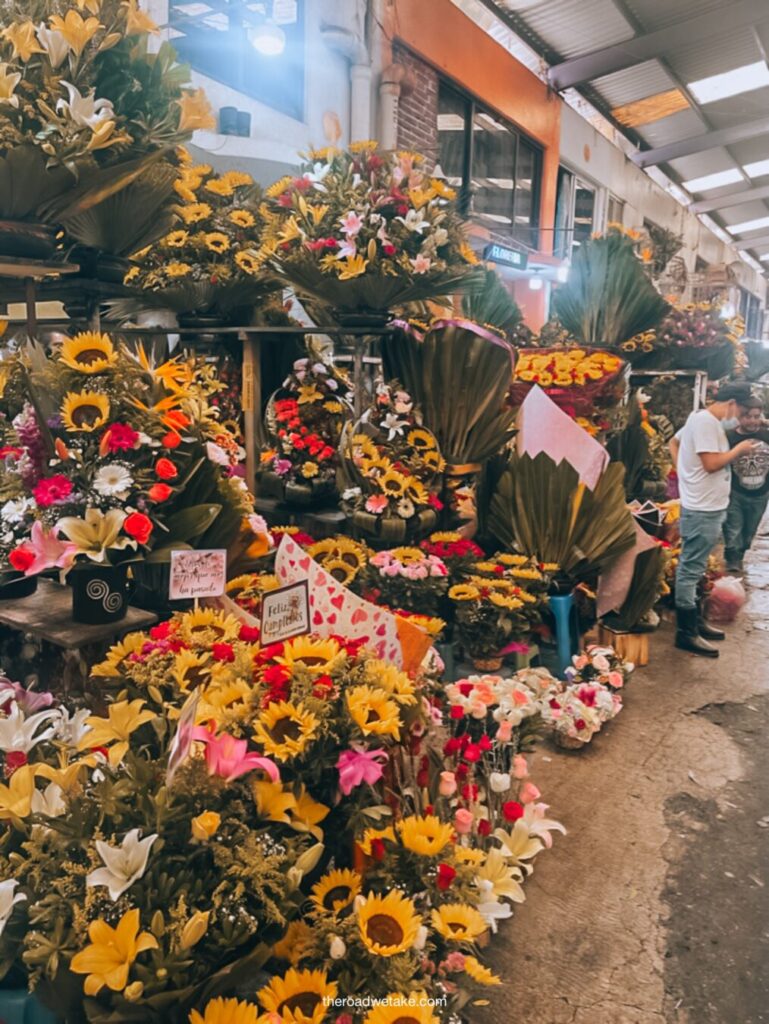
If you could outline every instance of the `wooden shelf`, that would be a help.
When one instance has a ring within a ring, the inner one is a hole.
[[[54,277],[76,273],[80,270],[79,264],[0,256],[0,278],[8,278],[25,280],[32,279],[39,281]]]

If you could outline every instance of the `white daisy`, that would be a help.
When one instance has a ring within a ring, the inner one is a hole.
[[[94,478],[93,487],[102,497],[123,500],[127,498],[134,480],[127,468],[117,463],[113,463],[104,466],[99,469]]]

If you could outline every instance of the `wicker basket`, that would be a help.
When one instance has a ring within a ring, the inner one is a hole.
[[[588,745],[588,743],[575,737],[568,736],[568,735],[559,731],[554,731],[553,735],[556,745],[563,749],[576,750],[580,749]]]

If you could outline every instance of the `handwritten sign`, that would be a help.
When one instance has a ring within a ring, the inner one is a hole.
[[[263,594],[262,598],[260,632],[260,641],[263,646],[287,640],[310,631],[309,597],[307,579]]]
[[[209,550],[175,550],[171,552],[171,565],[169,595],[170,600],[195,599],[199,598],[220,596],[225,592],[227,558],[225,549],[213,549]]]

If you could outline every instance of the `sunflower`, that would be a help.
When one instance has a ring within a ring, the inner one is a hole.
[[[189,1024],[258,1024],[259,1016],[259,1009],[255,1004],[233,998],[216,997],[207,1003],[203,1014],[194,1009],[190,1012]]]
[[[272,947],[272,956],[281,960],[288,961],[292,966],[296,966],[307,953],[313,935],[311,927],[306,921],[300,919],[293,921],[289,924],[283,937]]]
[[[259,990],[257,997],[263,1008],[269,1013],[278,1015],[285,1024],[319,1024],[326,1014],[329,1002],[337,996],[337,985],[333,982],[328,982],[326,973],[320,970],[305,970],[301,971],[291,968],[284,977],[273,976],[268,985]]]
[[[107,335],[96,332],[83,332],[68,340],[63,343],[59,359],[70,368],[86,374],[93,374],[102,372],[114,365],[117,359],[117,354],[111,340]]]
[[[174,261],[169,263],[163,268],[167,277],[172,278],[187,276],[191,272],[192,268],[190,264],[184,262]]]
[[[127,285],[141,275],[141,269],[137,266],[133,266],[128,270],[124,276],[123,280],[123,284]]]
[[[481,984],[488,985],[499,985],[502,983],[500,978],[473,956],[466,956],[464,962],[464,969],[466,974],[475,981]]]
[[[435,472],[441,472],[445,466],[445,461],[438,451],[434,450],[429,450],[427,451],[423,451],[421,455],[424,466],[429,469]]]
[[[346,656],[344,652],[336,641],[332,639],[315,639],[305,636],[301,636],[287,642],[284,646],[283,656],[276,660],[293,670],[299,666],[314,676],[318,676],[331,673],[342,664]]]
[[[207,646],[214,642],[229,641],[237,638],[240,630],[240,624],[237,619],[222,612],[209,608],[201,608],[184,614],[180,621],[179,630],[180,637],[187,642],[194,645]]]
[[[387,469],[381,476],[378,481],[378,485],[385,494],[389,496],[400,497],[404,495],[408,481],[404,475],[393,469]]]
[[[403,846],[407,849],[422,856],[432,857],[439,855],[444,848],[452,841],[454,830],[452,825],[441,822],[439,818],[433,815],[417,816],[412,815],[401,820],[397,826]]]
[[[433,544],[437,544],[441,543],[446,544],[456,543],[463,539],[462,535],[458,532],[454,531],[439,531],[430,535],[428,538],[429,543]]]
[[[402,546],[391,550],[392,557],[403,565],[409,565],[419,563],[425,559],[424,553],[418,548],[406,546]]]
[[[186,181],[182,179],[179,179],[174,182],[174,189],[178,196],[188,204],[192,204],[196,202],[197,198],[195,192],[191,189]]]
[[[205,190],[221,197],[228,197],[232,195],[234,190],[232,185],[222,178],[218,179],[214,178],[205,183]]]
[[[385,896],[370,894],[358,910],[358,924],[362,941],[371,953],[380,956],[389,957],[410,949],[415,941],[421,923],[415,909],[414,903],[397,890],[392,890]]]
[[[246,273],[251,275],[255,275],[261,270],[261,265],[258,259],[250,253],[246,251],[240,251],[235,254],[234,259],[239,268]]]
[[[174,248],[182,247],[186,244],[189,238],[189,233],[185,230],[181,229],[170,232],[162,241],[167,245]]]
[[[320,563],[325,571],[343,586],[348,587],[354,580],[358,572],[340,558],[325,558]]]
[[[210,679],[210,669],[209,656],[207,652],[198,653],[188,650],[181,650],[175,656],[173,665],[170,672],[178,688],[185,692],[196,687]]]
[[[436,441],[433,435],[428,431],[420,428],[416,428],[409,432],[407,436],[408,444],[415,448],[424,451],[436,448]]]
[[[62,421],[65,428],[70,432],[91,432],[103,426],[108,421],[110,410],[110,404],[108,399],[105,395],[94,392],[82,391],[78,393],[70,392],[65,395],[61,408]]]
[[[357,840],[357,844],[366,856],[372,856],[372,843],[375,841],[383,841],[388,840],[394,842],[396,838],[394,830],[392,826],[388,826],[383,829],[370,828],[365,831],[361,837]]]
[[[442,936],[446,939],[457,942],[472,942],[487,930],[486,924],[480,913],[473,907],[467,904],[456,903],[454,904],[445,904],[438,908],[433,909],[431,917],[432,927]]]
[[[402,993],[391,993],[382,1000],[377,1002],[363,1020],[363,1024],[438,1024],[439,1019],[432,1010],[424,991],[419,992],[411,992],[406,995]]]
[[[337,869],[327,873],[312,888],[311,902],[319,912],[337,912],[344,907],[349,905],[361,891],[362,877],[355,871],[348,869]]]
[[[509,553],[502,553],[496,556],[498,562],[504,565],[515,567],[526,565],[530,560],[528,556]]]
[[[208,249],[216,253],[225,253],[230,247],[230,241],[227,235],[222,232],[211,232],[204,235],[204,241]]]
[[[465,863],[475,865],[483,864],[486,858],[485,851],[477,849],[459,846],[454,847],[454,856],[455,860],[461,863]]]
[[[417,477],[408,477],[405,490],[406,497],[412,501],[419,505],[423,505],[428,504],[429,494],[423,483]]]
[[[197,223],[211,216],[212,210],[211,206],[206,203],[192,203],[181,207],[179,213],[186,224],[190,224]]]
[[[394,698],[397,703],[404,705],[412,705],[417,703],[413,682],[406,673],[399,670],[395,665],[380,660],[366,661],[364,676],[366,683],[384,690]]]
[[[270,703],[260,716],[255,727],[254,738],[263,747],[265,754],[276,758],[281,761],[287,761],[303,752],[316,735],[319,722],[317,718],[302,705],[283,701]]]
[[[523,605],[523,601],[511,595],[493,591],[488,594],[490,602],[497,607],[509,610],[519,610]]]
[[[146,635],[135,631],[129,634],[110,648],[104,661],[90,669],[92,674],[99,677],[116,677],[120,675],[123,662],[132,654],[141,650],[146,642]]]
[[[220,180],[225,182],[234,188],[253,185],[254,181],[251,175],[245,172],[236,170],[231,170],[224,173],[220,176]]]
[[[231,710],[235,704],[245,705],[252,695],[252,686],[242,678],[232,680],[226,666],[216,663],[211,670],[211,685],[203,688],[201,692],[197,713],[197,721],[202,724],[212,719],[218,723],[222,723],[224,719],[224,713]]]
[[[234,210],[229,213],[228,218],[230,222],[241,228],[248,228],[254,226],[255,222],[255,218],[249,211],[243,210]]]
[[[442,619],[438,617],[424,615],[416,613],[411,613],[407,615],[400,615],[401,618],[405,618],[410,624],[415,625],[427,632],[434,640],[442,633],[446,626],[446,622]]]
[[[355,434],[352,439],[352,443],[355,455],[359,452],[370,459],[376,459],[379,453],[377,448],[369,436],[364,434]]]
[[[327,538],[316,543],[309,548],[308,552],[313,559],[319,562],[326,568],[329,559],[342,561],[349,568],[357,572],[365,566],[368,558],[368,552],[365,546],[345,536],[341,535],[334,537]]]
[[[348,691],[346,698],[348,710],[352,718],[365,735],[385,735],[400,740],[400,718],[398,704],[390,698],[385,690],[367,685],[355,686]]]
[[[452,601],[468,601],[477,600],[480,596],[480,590],[475,586],[468,584],[457,584],[449,589],[448,596]]]

